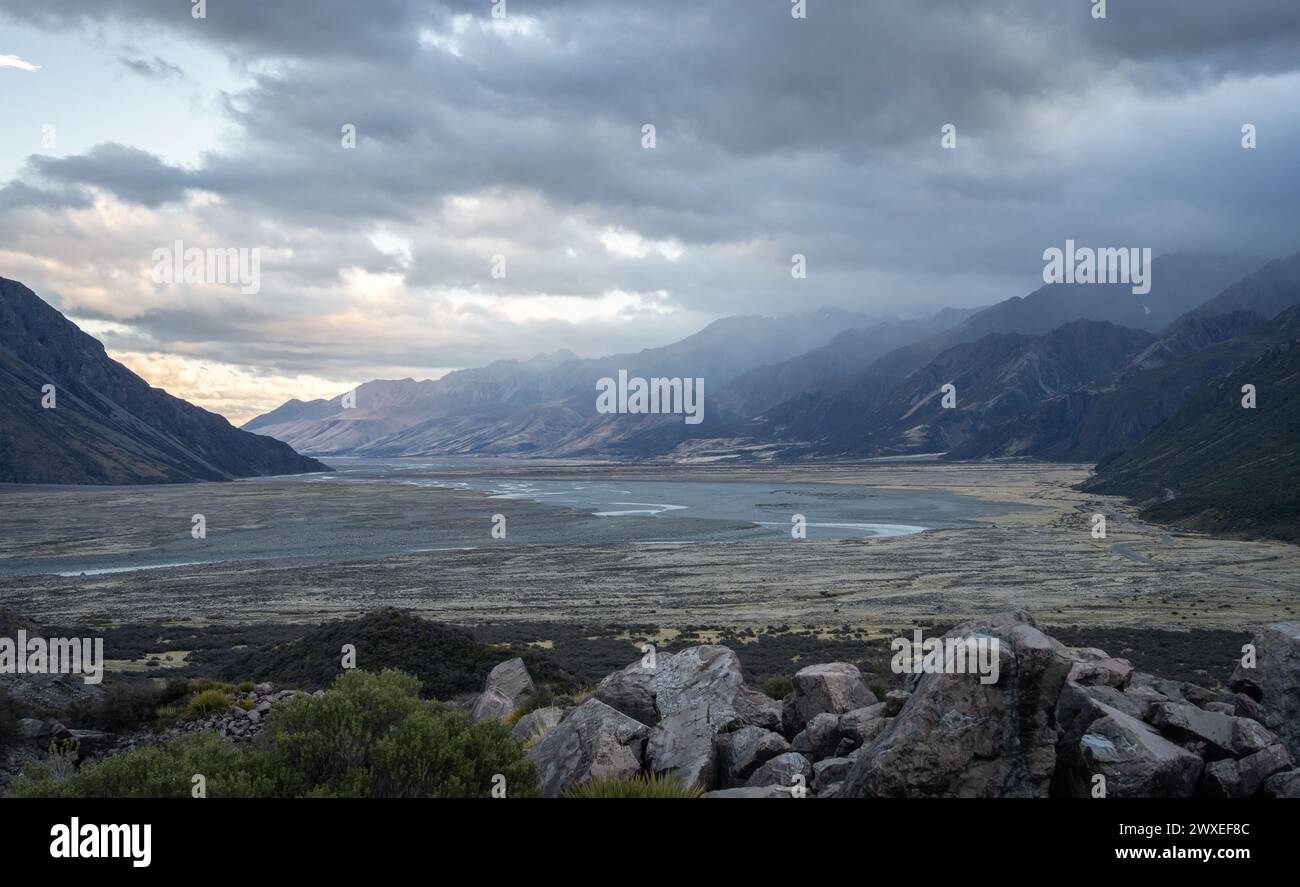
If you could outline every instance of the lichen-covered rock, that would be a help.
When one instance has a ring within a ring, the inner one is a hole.
[[[610,706],[651,726],[664,718],[700,703],[705,703],[712,707],[711,719],[731,727],[752,726],[774,729],[780,727],[780,703],[744,685],[740,662],[733,651],[721,645],[701,645],[673,654],[660,654],[655,657],[653,667],[648,667],[645,660],[639,660],[602,680],[593,695]]]
[[[484,689],[471,709],[470,718],[475,723],[492,718],[504,720],[536,690],[522,658],[515,658],[499,664],[490,671],[486,679]]]
[[[1264,725],[1277,734],[1295,757],[1300,758],[1300,623],[1279,623],[1271,625],[1252,641],[1255,651],[1255,661],[1253,669],[1240,662],[1229,679],[1229,687],[1248,696],[1258,702],[1262,709]]]
[[[841,737],[839,726],[841,716],[833,713],[822,713],[814,716],[809,720],[803,731],[796,735],[791,742],[791,748],[815,762],[823,758],[835,756]]]
[[[884,731],[890,722],[890,717],[887,713],[892,706],[888,699],[884,702],[849,711],[839,716],[837,725],[840,737],[839,752],[843,753],[868,744]]]
[[[790,743],[778,733],[755,726],[747,726],[718,738],[720,780],[725,786],[742,786],[756,769],[768,760],[791,750]]]
[[[646,751],[646,769],[655,774],[670,774],[708,789],[719,783],[716,738],[722,732],[752,725],[769,731],[780,725],[780,703],[744,685],[739,658],[728,648],[717,645],[703,645],[656,657],[651,668],[646,660],[640,660],[601,681],[593,697],[626,713],[636,712],[648,718],[652,726]]]
[[[1192,797],[1204,766],[1201,758],[1164,738],[1146,724],[1131,716],[1103,705],[1103,717],[1094,721],[1080,740],[1080,756],[1088,781],[1076,787],[1075,795],[1085,796],[1093,790],[1092,776],[1104,776],[1105,796],[1111,798],[1151,797],[1156,798],[1177,798]]]
[[[766,762],[753,773],[747,782],[749,787],[777,785],[789,789],[797,787],[808,788],[813,774],[813,764],[804,756],[794,752],[789,752],[777,756]]]
[[[1246,798],[1258,796],[1271,776],[1291,770],[1296,762],[1283,744],[1277,743],[1237,760],[1228,758],[1207,763],[1202,778],[1202,792],[1209,797],[1228,798]]]
[[[908,700],[891,725],[864,750],[838,794],[847,797],[1046,797],[1054,770],[1057,729],[1055,707],[1072,663],[1063,646],[1037,629],[1028,615],[1016,614],[968,623],[949,632],[944,638],[973,639],[990,647],[997,640],[998,677],[996,683],[986,683],[979,673],[928,673],[917,676]]]
[[[521,743],[538,741],[558,725],[564,713],[562,709],[551,706],[536,709],[523,715],[512,729],[511,734],[512,738]]]
[[[557,797],[571,785],[600,775],[612,775],[622,778],[634,776],[642,770],[645,745],[650,728],[595,699],[590,699],[571,711],[536,745],[525,753],[537,767],[542,790],[545,797]]]
[[[1165,702],[1154,705],[1147,720],[1165,735],[1186,743],[1194,743],[1205,751],[1205,756],[1213,759],[1223,757],[1241,757],[1265,749],[1276,741],[1276,737],[1256,721],[1179,703]]]
[[[809,666],[798,671],[793,679],[794,692],[784,707],[784,725],[788,734],[793,735],[801,731],[815,715],[824,713],[839,714],[877,703],[876,696],[864,685],[859,669],[850,663],[836,662]]]

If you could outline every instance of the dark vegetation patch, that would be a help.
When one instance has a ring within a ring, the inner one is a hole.
[[[1097,647],[1116,657],[1128,659],[1136,669],[1169,679],[1188,681],[1211,689],[1225,685],[1242,654],[1241,647],[1252,639],[1249,632],[1211,629],[1195,629],[1184,631],[1138,628],[1100,628],[1073,626],[1048,626],[1043,630],[1062,642],[1075,647]]]
[[[802,667],[823,662],[838,661],[851,662],[860,668],[869,687],[882,692],[901,686],[903,676],[892,673],[890,641],[895,635],[911,636],[912,627],[898,628],[887,638],[870,638],[863,628],[845,625],[834,628],[785,624],[754,628],[721,627],[702,625],[686,626],[672,642],[655,644],[657,653],[671,653],[704,643],[718,643],[733,649],[740,659],[747,684],[778,698],[789,692],[790,677]],[[590,686],[608,674],[621,669],[642,657],[641,646],[659,635],[658,626],[650,625],[609,627],[584,624],[495,623],[475,626],[471,629],[482,642],[521,645],[547,639],[554,645],[545,652],[556,664]],[[927,636],[945,631],[946,627],[924,627]]]
[[[220,676],[228,680],[269,681],[281,686],[314,691],[329,686],[342,672],[343,645],[355,646],[357,666],[372,671],[394,668],[421,679],[424,697],[446,699],[462,694],[481,691],[485,677],[494,665],[522,655],[534,680],[560,691],[575,689],[572,678],[546,657],[532,651],[482,644],[467,630],[427,620],[408,612],[387,608],[350,620],[326,623],[289,642],[248,651],[223,664]]]

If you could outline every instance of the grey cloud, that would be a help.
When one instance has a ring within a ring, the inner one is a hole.
[[[822,303],[857,308],[985,303],[1033,289],[1043,247],[1068,237],[1176,249],[1294,251],[1299,237],[1296,111],[1279,100],[1240,111],[1269,121],[1253,155],[1236,146],[1236,109],[1209,114],[1200,104],[1207,89],[1300,69],[1300,23],[1294,0],[1110,3],[1106,21],[1092,20],[1089,3],[1022,0],[811,3],[807,21],[792,21],[786,2],[510,2],[511,17],[535,19],[541,38],[484,29],[489,2],[282,3],[212,0],[206,21],[191,20],[187,4],[160,0],[0,0],[0,12],[51,29],[113,20],[162,26],[243,61],[290,58],[295,63],[255,69],[248,87],[226,97],[226,112],[241,136],[188,171],[137,149],[104,144],[77,158],[33,160],[29,175],[0,191],[0,205],[59,205],[92,185],[148,207],[182,199],[190,189],[212,190],[249,221],[246,236],[294,249],[293,261],[278,269],[277,320],[310,313],[345,266],[401,274],[410,288],[460,288],[501,295],[668,291],[675,306],[707,314],[786,311]],[[341,342],[303,344],[253,340],[246,327],[175,311],[140,318],[150,337],[230,343],[230,354],[304,369],[341,363],[451,365],[483,362],[482,342],[392,353]],[[588,354],[670,330],[673,320],[634,332],[611,323],[515,325],[491,344],[519,355],[565,346]],[[589,242],[569,257],[570,224],[621,228],[688,246],[681,260],[617,260]],[[447,199],[466,194],[536,198],[525,212],[451,222]],[[410,268],[370,247],[365,234],[379,224],[411,239]],[[1119,116],[1125,103],[1166,101],[1169,117],[1150,126]],[[483,242],[510,243],[510,277],[492,281]],[[794,290],[787,270],[791,252],[808,253],[812,274]],[[938,149],[939,126],[956,122],[962,147],[951,153]],[[459,55],[420,42],[421,28],[457,42]],[[724,252],[752,241],[765,243],[766,254],[727,260]],[[659,148],[641,150],[639,128],[646,121],[658,126]],[[358,149],[340,149],[343,123],[358,126]],[[1057,153],[1056,143],[1086,144],[1087,151]],[[472,17],[457,33],[456,15]]]
[[[161,158],[140,149],[112,143],[105,143],[96,146],[85,154],[62,158],[34,155],[28,162],[35,175],[48,181],[64,185],[86,185],[100,187],[127,201],[153,207],[183,198],[186,191],[195,186],[195,179],[190,172],[167,164]]]

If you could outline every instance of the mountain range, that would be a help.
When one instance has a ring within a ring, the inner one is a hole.
[[[1258,481],[1257,472],[1292,480],[1297,462],[1291,367],[1300,335],[1300,258],[1299,254],[1265,264],[1238,256],[1163,255],[1155,260],[1148,295],[1109,285],[1053,285],[980,309],[947,309],[927,317],[899,320],[829,309],[782,317],[729,316],[672,345],[590,360],[561,351],[453,372],[437,380],[375,380],[330,400],[290,401],[236,429],[220,418],[152,387],[106,355],[104,347],[20,284],[0,278],[0,481],[40,483],[152,483],[319,471],[327,467],[300,451],[318,455],[417,456],[464,454],[624,457],[658,460],[784,460],[905,456],[952,459],[1026,458],[1099,464],[1089,488],[1127,495],[1172,522],[1275,535],[1295,502]],[[687,425],[681,415],[599,414],[595,408],[596,380],[619,375],[703,379],[704,421]],[[1223,404],[1238,380],[1261,387],[1257,411],[1232,411]],[[42,385],[57,388],[58,408],[40,409]]]
[[[981,310],[948,309],[923,319],[876,321],[844,311],[824,310],[797,317],[728,317],[673,345],[585,361],[563,352],[451,373],[436,381],[380,380],[358,386],[353,407],[343,396],[307,403],[292,401],[247,423],[243,428],[282,439],[302,451],[319,455],[420,456],[439,454],[653,457],[695,447],[705,440],[731,441],[721,448],[771,447],[789,456],[798,453],[860,455],[867,453],[856,430],[899,385],[953,347],[996,334],[1043,335],[1080,318],[1153,333],[1257,269],[1260,260],[1230,256],[1168,255],[1153,262],[1151,292],[1142,298],[1120,285],[1045,286],[1025,297],[1011,298]],[[595,381],[623,370],[645,377],[688,377],[705,379],[705,422],[686,427],[677,416],[598,415],[595,410]]]
[[[284,442],[234,428],[225,418],[192,405],[152,386],[107,355],[103,346],[20,283],[0,277],[0,482],[22,483],[135,484],[231,479],[237,477],[327,471],[322,462],[300,455]]]

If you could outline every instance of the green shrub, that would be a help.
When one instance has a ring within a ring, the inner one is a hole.
[[[203,690],[195,695],[190,701],[187,707],[186,713],[188,717],[195,719],[222,712],[231,706],[230,697],[222,690],[213,688]]]
[[[68,723],[113,733],[125,733],[143,726],[162,728],[175,721],[181,712],[180,704],[190,695],[189,683],[181,678],[165,681],[152,679],[146,680],[131,679],[106,682],[97,701],[88,708],[74,706],[65,716]]]
[[[210,690],[219,690],[226,693],[234,691],[235,689],[234,685],[217,680],[208,678],[193,679],[189,683],[189,689],[194,692],[199,693]]]
[[[563,796],[571,798],[699,798],[705,792],[697,785],[689,784],[677,777],[669,775],[648,776],[641,774],[630,778],[623,778],[613,775],[598,776],[569,788]]]
[[[781,700],[794,691],[791,677],[784,675],[771,675],[761,680],[758,684],[758,689],[772,699]]]
[[[497,774],[504,776],[509,797],[537,796],[538,784],[534,765],[526,758],[503,725],[493,720],[471,725],[466,714],[420,699],[418,679],[390,669],[378,674],[356,671],[346,672],[322,697],[301,697],[273,708],[265,735],[270,775],[278,795],[397,797],[487,797]]]
[[[230,744],[211,731],[111,756],[61,779],[50,763],[31,765],[9,790],[16,797],[188,797],[195,773],[205,775],[209,797],[488,797],[498,774],[504,776],[508,797],[538,796],[537,770],[496,720],[471,725],[467,715],[420,698],[418,679],[392,670],[376,674],[350,670],[320,697],[302,696],[271,708],[265,732],[248,747]],[[194,698],[215,694],[225,699],[223,691],[209,687]]]
[[[140,748],[108,757],[99,763],[85,766],[65,778],[58,778],[59,763],[53,759],[28,766],[21,777],[10,784],[6,795],[13,798],[190,798],[195,774],[204,775],[208,797],[252,797],[265,793],[247,767],[247,753],[237,746],[224,740],[214,732],[204,731],[185,738]]]

